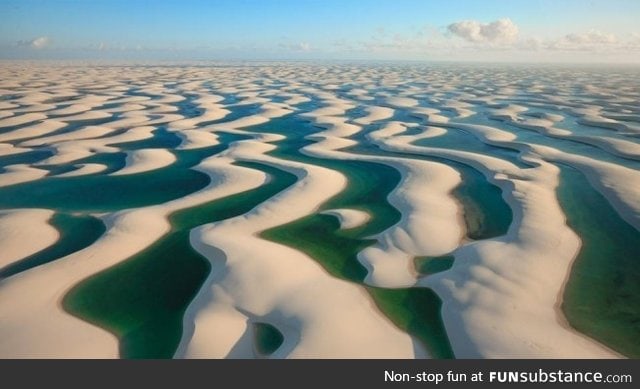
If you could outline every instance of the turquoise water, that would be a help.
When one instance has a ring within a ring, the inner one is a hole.
[[[453,194],[460,202],[463,208],[463,217],[466,225],[467,237],[474,240],[487,239],[503,235],[507,233],[513,219],[513,212],[502,196],[502,189],[488,182],[484,175],[475,169],[463,164],[445,161],[450,165],[458,170],[463,181],[454,189]]]
[[[256,113],[261,106],[258,104],[243,104],[241,105],[237,105],[225,106],[224,108],[230,111],[226,116],[220,119],[210,120],[199,123],[199,127],[211,126],[216,124],[220,124],[228,122],[248,116]]]
[[[0,269],[0,281],[63,257],[93,244],[106,230],[102,222],[90,214],[159,204],[188,195],[210,184],[209,176],[191,169],[204,159],[222,152],[232,142],[248,138],[219,131],[221,144],[195,150],[177,150],[182,140],[169,125],[157,125],[149,139],[112,144],[123,151],[99,154],[61,165],[36,165],[54,154],[48,147],[37,147],[30,152],[0,157],[0,173],[12,164],[29,164],[50,171],[43,179],[0,188],[0,209],[44,208],[56,211],[50,222],[61,234],[60,240],[49,247]],[[260,236],[304,251],[333,276],[357,285],[368,292],[377,307],[399,328],[415,336],[436,358],[454,358],[440,315],[441,301],[433,291],[425,288],[390,289],[370,287],[363,283],[368,271],[357,261],[357,253],[376,242],[370,237],[398,223],[401,215],[386,199],[401,181],[399,172],[385,164],[360,161],[340,161],[304,155],[300,150],[314,142],[303,137],[321,130],[297,115],[324,105],[322,100],[305,92],[312,101],[296,105],[298,112],[247,130],[283,134],[288,138],[275,144],[274,157],[321,166],[338,171],[348,179],[348,187],[322,204],[318,211],[287,224],[264,231]],[[284,171],[256,163],[238,164],[267,172],[273,180],[262,187],[174,213],[169,217],[173,229],[149,248],[75,286],[65,298],[64,306],[69,312],[115,334],[120,341],[120,353],[125,358],[171,358],[182,335],[183,314],[209,273],[209,263],[189,245],[189,231],[200,225],[240,215],[295,183],[296,177]],[[583,241],[564,292],[562,309],[571,326],[627,356],[640,358],[640,244],[640,232],[625,222],[579,171],[563,165],[557,194],[570,226]],[[457,92],[446,88],[417,97],[421,106],[439,108],[445,99],[461,100],[461,90],[478,114],[458,119],[452,111],[441,112],[451,119],[445,135],[416,141],[417,146],[466,151],[500,158],[524,169],[531,167],[519,159],[517,146],[527,143],[548,146],[573,154],[640,170],[640,161],[620,157],[578,139],[556,138],[487,118],[487,108],[516,103],[528,106],[532,112],[559,113],[566,117],[555,125],[579,135],[610,137],[636,141],[638,136],[585,125],[549,102],[548,97],[535,93],[522,93],[513,97],[498,98],[496,105],[473,100],[472,94],[480,98],[500,93],[486,71],[485,78],[458,84]],[[364,155],[381,155],[424,160],[446,164],[460,173],[463,182],[451,192],[461,205],[468,239],[479,240],[505,235],[514,217],[500,190],[473,166],[444,158],[416,154],[383,151],[364,137],[384,123],[373,123],[351,138],[361,143],[344,151]],[[126,151],[151,148],[166,149],[175,154],[177,162],[154,171],[125,176],[108,175],[124,167]],[[371,80],[374,102],[360,102],[346,113],[349,122],[365,115],[367,104],[387,106],[386,98],[399,94],[404,87],[445,87],[445,83],[430,83],[428,71],[424,80],[391,86],[383,79]],[[261,358],[270,356],[283,344],[283,330],[265,320],[251,323],[255,349]],[[628,115],[630,123],[639,111],[631,101],[608,105],[609,99],[578,86],[568,89],[572,105],[599,104],[607,111]],[[455,128],[455,122],[489,125],[515,134],[518,140],[499,146],[485,144],[463,129]],[[216,125],[258,113],[260,104],[241,104],[237,95],[225,93],[223,103],[231,112],[227,117],[202,123],[209,130],[217,130]],[[195,102],[197,96],[177,89],[182,81],[162,77],[155,83],[187,98],[173,104],[185,118],[199,117],[203,112]],[[334,208],[351,208],[367,212],[373,217],[361,227],[342,231],[336,218],[319,212]],[[425,277],[451,268],[455,258],[450,254],[437,257],[416,257],[413,262],[416,271]],[[89,125],[99,125],[119,119],[123,114],[117,113],[108,118],[75,121],[47,135],[65,134]],[[57,177],[83,163],[106,164],[107,171],[79,177]],[[164,95],[144,93],[144,81],[129,79],[127,96],[145,96],[152,105]],[[420,124],[423,120],[412,116],[409,110],[395,108],[392,120]],[[286,91],[290,84],[279,79],[274,82],[264,79],[255,83]],[[358,83],[344,83],[335,94],[350,100],[349,90]],[[517,82],[518,87],[531,85],[547,75],[537,74]],[[0,128],[1,134],[42,122],[37,120],[24,124]],[[50,99],[60,108],[72,104],[77,97]],[[130,131],[123,128],[97,138],[104,139]],[[78,89],[79,93],[102,94],[104,89]],[[215,79],[202,84],[216,94]],[[108,102],[98,109],[118,108],[121,103]],[[406,130],[405,135],[422,132],[422,126]],[[30,137],[4,143],[19,145]],[[7,95],[0,100],[14,100],[21,95]],[[273,101],[284,101],[286,97],[278,96]],[[622,96],[630,95],[628,87]]]
[[[51,224],[60,234],[59,240],[49,247],[0,269],[0,280],[10,277],[21,272],[52,261],[78,251],[90,245],[98,239],[106,230],[104,224],[98,219],[94,217],[86,215],[74,215],[62,213],[57,213],[52,217]]]
[[[523,129],[498,120],[492,120],[484,118],[480,115],[477,115],[466,120],[493,127],[512,133],[517,136],[515,141],[523,144],[527,144],[548,146],[570,154],[577,155],[601,161],[613,163],[635,169],[640,169],[640,161],[623,158],[607,152],[597,147],[569,139],[551,138],[540,134],[534,130]]]
[[[208,175],[192,170],[186,170],[179,162],[166,168],[137,174],[119,176],[95,175],[59,178],[55,177],[46,177],[36,181],[28,182],[0,188],[0,208],[44,208],[70,212],[102,212],[160,204],[174,199],[183,197],[205,187],[210,181]]]
[[[258,322],[254,323],[255,341],[255,347],[258,353],[263,356],[268,356],[272,354],[282,345],[284,338],[281,332],[274,326],[267,323]]]
[[[178,135],[173,132],[169,131],[163,126],[152,132],[152,138],[129,142],[111,144],[111,146],[119,148],[122,150],[155,149],[174,149],[181,144],[182,140]]]
[[[241,215],[294,183],[297,179],[295,175],[265,165],[254,163],[236,163],[239,165],[263,171],[273,179],[263,186],[176,212],[168,216],[172,227],[171,232],[143,251],[112,267],[94,275],[74,287],[64,298],[63,306],[70,313],[114,333],[120,339],[120,356],[124,358],[171,358],[174,354],[182,336],[182,323],[184,312],[202,285],[210,271],[210,263],[191,247],[189,240],[189,232],[197,226]]]
[[[350,183],[345,191],[322,205],[321,209],[351,207],[371,212],[372,220],[363,227],[347,231],[340,230],[336,219],[329,216],[314,214],[285,225],[262,232],[262,237],[300,249],[314,258],[333,275],[357,283],[362,283],[367,271],[356,259],[357,253],[374,242],[365,237],[390,227],[399,220],[399,213],[387,202],[386,197],[399,183],[400,177],[398,172],[385,174],[386,165],[372,163],[368,166],[357,167],[356,161],[337,161],[311,157],[301,154],[299,150],[312,142],[303,137],[320,130],[292,116],[278,119],[250,130],[263,133],[277,133],[289,137],[271,154],[277,157],[323,166],[339,171],[347,177]],[[380,309],[400,328],[412,334],[422,341],[432,355],[441,358],[454,357],[440,317],[440,300],[430,289],[408,288],[395,290],[366,287]],[[474,239],[483,239],[501,235],[507,231],[512,219],[511,209],[502,198],[501,190],[488,182],[480,172],[468,166],[448,160],[430,158],[407,154],[389,153],[403,157],[436,160],[456,168],[463,176],[463,182],[454,192],[465,208],[465,219],[468,225],[468,236]],[[351,147],[349,151],[368,154],[380,154],[369,147]],[[445,259],[444,263],[449,267],[452,261]],[[359,192],[355,197],[349,193],[355,190]],[[374,198],[368,207],[367,198]],[[393,180],[383,178],[395,176]],[[441,266],[441,270],[445,270],[447,266]]]
[[[65,134],[70,133],[77,130],[87,126],[97,126],[111,122],[116,120],[121,114],[114,114],[109,117],[97,119],[91,119],[72,121],[65,126],[57,130],[48,133],[44,136],[51,136]],[[12,141],[12,143],[18,142],[22,142],[35,137],[30,137],[26,138],[23,138],[17,141]],[[59,121],[64,121],[61,117]]]
[[[65,256],[89,246],[105,232],[103,222],[85,213],[117,210],[161,203],[173,199],[182,197],[206,186],[210,181],[208,176],[190,169],[202,160],[227,148],[229,143],[244,137],[228,134],[221,134],[222,144],[200,149],[175,151],[178,161],[169,167],[154,171],[126,176],[109,176],[105,173],[76,177],[61,178],[53,176],[30,182],[0,188],[0,209],[25,208],[43,208],[57,210],[50,223],[61,233],[60,240],[53,245],[39,252],[0,269],[0,279],[9,277],[18,273]],[[108,166],[107,174],[125,166],[125,153],[97,154],[68,164],[40,166],[49,170],[51,174],[58,174],[75,169],[73,165],[84,163],[102,163]],[[31,163],[49,156],[50,152],[44,149],[5,157],[2,163]]]
[[[187,118],[193,118],[199,116],[203,113],[202,111],[194,101],[198,98],[198,96],[190,95],[184,95],[185,100],[173,104],[179,109],[177,113]]]
[[[76,160],[66,165],[69,166],[92,163],[99,164],[107,166],[107,169],[98,174],[106,175],[112,173],[121,169],[126,166],[126,153],[122,152],[118,152],[114,153],[105,153],[97,154]]]
[[[31,126],[35,124],[42,123],[42,120],[34,120],[22,124],[6,126],[0,127],[0,134],[8,133],[13,131],[19,129],[26,127]]]
[[[426,288],[387,289],[363,285],[367,272],[357,259],[357,253],[376,242],[367,237],[392,226],[400,220],[400,213],[387,201],[387,196],[400,183],[401,175],[394,169],[382,164],[359,161],[338,161],[306,156],[299,150],[312,142],[303,137],[320,130],[294,116],[288,116],[249,129],[256,132],[284,134],[288,138],[280,143],[278,149],[270,153],[274,156],[322,166],[339,171],[348,178],[349,185],[342,192],[322,204],[319,211],[334,208],[353,208],[365,211],[371,215],[371,219],[361,227],[342,231],[335,217],[316,213],[262,232],[261,237],[296,248],[308,254],[334,276],[364,286],[378,307],[399,328],[415,336],[435,358],[453,358],[453,353],[440,315],[441,301],[434,292]]]
[[[121,355],[126,358],[171,357],[180,338],[182,314],[208,272],[208,264],[188,245],[188,230],[204,220],[187,222],[149,249],[120,264],[81,283],[65,299],[65,306],[69,311],[114,333],[121,339]],[[364,226],[343,232],[334,217],[314,214],[288,225],[264,232],[265,236],[308,252],[335,276],[361,284],[367,272],[355,258],[357,253],[375,242],[365,237],[390,227],[400,219],[400,214],[385,198],[400,182],[400,174],[395,169],[381,164],[358,161],[337,161],[306,156],[298,150],[311,143],[303,137],[320,129],[291,115],[251,130],[285,134],[289,138],[278,145],[272,156],[319,165],[340,171],[348,177],[350,184],[346,190],[323,205],[323,209],[343,207],[366,210],[374,217]],[[179,160],[175,164],[157,171],[128,176],[107,177],[100,175],[80,177],[75,180],[58,178],[59,183],[19,187],[7,191],[0,203],[13,206],[24,198],[23,194],[28,190],[42,195],[29,197],[32,204],[38,203],[66,211],[96,211],[88,204],[100,204],[100,210],[118,209],[142,204],[148,205],[160,200],[143,190],[138,193],[130,186],[144,175],[145,180],[190,193],[197,186],[179,185],[173,180],[179,170],[182,178],[192,185],[197,181],[194,172],[184,169],[219,150],[214,147],[195,151],[175,151]],[[416,336],[434,356],[447,359],[453,356],[440,316],[441,301],[431,290],[422,288],[389,289],[366,287],[379,308],[400,328]],[[151,139],[116,145],[126,150],[142,148],[173,148],[178,142],[171,132],[159,128]],[[481,237],[491,236],[503,232],[505,223],[498,227],[491,226],[492,219],[477,216],[488,210],[476,206],[471,213],[477,220],[469,230]],[[259,351],[265,355],[277,349],[279,329],[260,326],[256,333]],[[107,189],[103,199],[90,196],[60,200],[60,194],[67,193],[69,187],[82,190],[82,180],[90,188],[95,188],[101,180]],[[469,177],[464,184],[471,188],[480,187],[489,188],[488,198],[500,198],[500,191],[488,184],[480,173],[465,166]],[[115,170],[123,165],[123,153],[88,157],[81,162],[103,162]],[[127,197],[117,201],[106,199],[127,188]],[[317,107],[317,102],[304,103],[310,109]],[[164,189],[159,191],[169,198],[169,193]],[[466,194],[462,185],[461,198]],[[234,139],[224,139],[225,145]],[[172,197],[181,195],[173,191]],[[181,217],[175,216],[173,223]]]
[[[462,208],[467,237],[475,240],[492,238],[506,234],[512,221],[513,215],[511,209],[502,196],[502,190],[489,182],[481,172],[468,165],[444,158],[426,156],[422,154],[386,151],[379,151],[375,146],[363,144],[347,149],[363,154],[377,155],[382,154],[403,158],[417,159],[441,163],[457,170],[461,177],[461,183],[453,190],[452,194],[459,202]]]
[[[34,149],[36,150],[10,155],[0,156],[0,174],[6,171],[5,167],[10,165],[23,164],[34,164],[41,161],[53,156],[53,151],[47,148],[43,148],[39,149]]]
[[[453,255],[445,255],[447,256],[433,257],[418,257],[414,259],[414,264],[418,272],[422,275],[430,275],[445,271],[451,268],[453,264],[455,259]]]
[[[345,111],[345,117],[349,118],[349,121],[353,121],[356,119],[367,116],[368,115],[368,111],[366,109],[367,107],[363,105],[357,105],[356,107],[349,109]]]
[[[640,276],[640,232],[624,221],[601,194],[593,189],[584,175],[571,167],[561,167],[561,181],[557,192],[560,203],[567,217],[567,223],[581,238],[582,246],[572,268],[571,275],[564,291],[562,309],[571,326],[631,358],[640,358]]]
[[[101,174],[73,177],[48,177],[35,181],[0,188],[0,209],[13,208],[44,208],[70,212],[100,212],[139,207],[163,203],[174,199],[183,197],[205,187],[211,181],[206,174],[190,169],[206,158],[220,152],[228,147],[229,142],[242,138],[234,135],[227,134],[222,136],[220,145],[198,149],[184,150],[174,150],[177,161],[164,168],[136,174],[117,176]],[[121,166],[124,161],[121,152],[90,157],[72,163],[89,162],[98,163],[106,160],[111,168]]]
[[[377,130],[377,125],[364,127],[362,131],[351,137],[359,142],[355,146],[347,147],[345,151],[374,156],[383,155],[403,158],[424,160],[444,164],[458,171],[461,177],[461,182],[454,190],[452,194],[459,202],[463,209],[463,217],[466,225],[467,237],[474,240],[490,238],[506,234],[511,223],[513,215],[511,209],[503,198],[501,189],[487,180],[481,172],[469,165],[445,158],[429,156],[421,153],[401,152],[380,149],[376,144],[372,144],[366,137],[368,133]],[[498,157],[509,157],[513,163],[528,167],[519,161],[515,151],[484,144],[476,139],[469,139],[470,134],[454,130],[439,137],[437,141],[432,140],[430,146],[444,148],[448,147],[458,150],[474,152],[481,150],[485,152],[496,152]],[[396,115],[409,115],[405,110],[396,109]]]
[[[446,134],[434,137],[420,139],[412,144],[423,146],[453,150],[458,150],[472,152],[478,154],[500,158],[512,163],[520,168],[526,169],[532,166],[522,161],[518,157],[519,151],[512,149],[486,144],[471,134],[459,129],[451,128],[446,128]]]

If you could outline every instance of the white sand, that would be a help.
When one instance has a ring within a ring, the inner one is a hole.
[[[6,143],[0,143],[0,156],[7,156],[19,154],[24,153],[31,151],[31,149],[29,148],[17,147],[12,144]]]
[[[82,104],[74,104],[60,109],[52,110],[48,112],[49,115],[62,116],[77,114],[91,110],[94,106],[89,106]]]
[[[394,107],[403,108],[413,107],[418,105],[418,101],[412,98],[406,97],[390,97],[386,99],[386,102],[390,105]]]
[[[393,192],[388,201],[403,213],[399,223],[377,236],[378,243],[365,249],[359,253],[358,260],[371,269],[366,281],[371,284],[384,287],[408,287],[414,285],[416,281],[412,266],[413,258],[417,256],[438,256],[446,254],[454,250],[462,238],[463,229],[458,219],[459,208],[449,193],[460,183],[460,178],[456,171],[442,164],[423,161],[403,161],[395,165],[404,174],[399,188]],[[400,267],[396,271],[393,267]]]
[[[44,135],[62,128],[66,126],[67,124],[63,122],[52,120],[45,120],[45,121],[38,123],[25,127],[20,128],[16,130],[0,134],[0,142],[4,142],[9,141],[26,138],[36,137]]]
[[[43,137],[22,142],[22,146],[30,147],[51,144],[64,141],[86,139],[94,138],[106,135],[112,132],[113,130],[107,127],[95,126],[88,126],[72,132],[56,135]]]
[[[100,119],[105,119],[113,116],[109,113],[98,110],[89,111],[80,113],[73,115],[66,116],[62,118],[64,122],[70,123],[68,122],[84,121]]]
[[[226,130],[230,130],[243,128],[265,123],[274,118],[281,117],[293,112],[292,110],[285,107],[285,106],[273,103],[275,104],[263,104],[257,114],[226,122],[215,125],[215,128]]]
[[[139,149],[141,150],[128,151],[127,154],[125,167],[111,174],[112,175],[124,175],[141,173],[162,168],[171,164],[176,161],[175,155],[169,151],[162,149]]]
[[[564,217],[555,197],[558,169],[538,159],[539,168],[522,171],[505,161],[472,153],[407,145],[410,137],[404,137],[402,142],[397,137],[382,144],[389,148],[446,157],[470,164],[480,169],[488,179],[506,190],[506,198],[514,213],[514,222],[506,236],[467,244],[454,252],[456,260],[451,270],[427,277],[419,284],[434,288],[443,301],[443,317],[456,357],[577,358],[612,358],[618,356],[604,347],[563,325],[556,304],[572,262],[579,248],[579,239],[566,225]],[[492,138],[501,136],[497,132]]]
[[[182,143],[177,147],[180,149],[194,149],[206,147],[214,146],[219,144],[218,137],[216,134],[200,130],[183,130],[178,133],[183,139]]]
[[[307,358],[312,357],[414,357],[414,343],[411,338],[397,329],[374,309],[370,298],[359,286],[336,279],[325,272],[316,262],[299,251],[257,238],[256,233],[296,219],[312,212],[324,201],[342,189],[345,184],[344,178],[336,172],[316,166],[284,161],[260,155],[273,147],[255,142],[242,142],[229,151],[234,159],[262,161],[295,173],[300,179],[293,187],[273,197],[245,215],[198,228],[192,232],[191,238],[193,246],[211,261],[213,269],[204,286],[188,309],[185,320],[186,333],[176,355],[181,357],[212,358],[228,356],[246,329],[247,323],[258,318],[270,322],[282,331],[286,340],[273,357]],[[252,357],[254,353],[248,353],[234,357]]]
[[[402,212],[401,221],[374,237],[378,243],[365,249],[358,254],[358,260],[370,270],[366,282],[376,286],[397,288],[411,286],[416,283],[416,275],[413,266],[413,258],[417,256],[437,256],[446,254],[456,248],[461,240],[462,228],[458,216],[459,211],[456,203],[449,193],[460,181],[459,175],[452,169],[437,163],[384,157],[362,158],[344,153],[334,153],[333,158],[370,160],[392,166],[399,170],[402,175],[401,183],[392,193],[389,198],[390,203]],[[309,147],[305,150],[312,154],[320,154],[317,149]]]
[[[415,256],[437,256],[446,254],[456,248],[461,240],[462,230],[458,216],[458,206],[449,193],[460,183],[460,177],[456,171],[442,164],[430,162],[379,156],[364,156],[336,151],[356,143],[350,140],[335,137],[334,133],[352,135],[360,131],[359,127],[343,123],[347,119],[340,117],[316,117],[316,124],[329,129],[310,137],[321,141],[303,148],[304,153],[335,159],[352,159],[373,161],[389,165],[397,169],[402,174],[402,181],[389,197],[390,203],[402,213],[400,222],[376,236],[377,244],[366,248],[358,254],[358,260],[370,271],[365,282],[378,286],[395,288],[413,286],[416,282],[416,275],[412,265]],[[381,133],[392,134],[404,132],[404,126],[397,122],[392,122],[372,134]]]
[[[17,184],[36,180],[45,176],[48,174],[47,170],[35,168],[25,164],[20,164],[16,165],[5,166],[5,171],[0,176],[0,187],[4,187]]]
[[[43,114],[39,113],[28,113],[26,114],[13,116],[6,118],[0,120],[0,128],[8,127],[12,126],[16,126],[32,122],[39,120],[43,120],[47,118],[47,116]]]
[[[591,130],[585,135],[580,135],[586,131],[574,132],[563,129],[555,128],[553,122],[549,120],[537,119],[516,120],[510,117],[503,120],[515,126],[536,131],[544,135],[563,139],[567,139],[595,146],[615,155],[618,155],[624,158],[628,158],[640,160],[640,144],[627,139],[614,138],[604,132],[608,130],[594,132],[596,131]],[[582,122],[579,118],[577,122]]]
[[[360,226],[364,224],[369,221],[370,215],[366,212],[360,210],[354,209],[333,209],[329,210],[326,210],[320,213],[333,216],[337,218],[340,224],[340,229],[352,229]]]
[[[39,209],[23,209],[19,210],[0,211],[0,248],[0,269],[18,260],[26,257],[42,250],[55,243],[58,239],[59,235],[56,229],[51,226],[48,222],[54,212],[49,210]],[[32,238],[37,235],[37,239]],[[22,244],[15,244],[19,242]]]
[[[394,113],[393,109],[386,107],[380,107],[377,106],[373,107],[369,107],[365,109],[369,114],[353,121],[358,124],[363,124],[363,125],[372,123],[378,121],[384,120],[392,117]]]
[[[189,118],[173,121],[171,123],[171,128],[180,129],[191,129],[196,127],[201,123],[208,121],[212,121],[221,119],[225,117],[230,111],[216,104],[213,104],[208,106],[203,105],[199,106],[206,111],[203,114],[197,117],[193,118]]]
[[[640,195],[640,186],[632,183],[640,182],[640,174],[636,170],[615,164],[577,155],[567,153],[550,147],[538,145],[529,145],[528,148],[541,156],[550,160],[565,163],[576,168],[585,174],[594,186],[611,204],[618,212],[621,217],[636,228],[640,230],[640,204],[636,200]],[[449,126],[466,130],[486,143],[499,145],[505,142],[515,140],[515,136],[511,133],[487,126],[462,124],[446,124],[442,126]],[[410,142],[409,138],[398,138],[393,141]],[[451,155],[455,154],[445,152],[443,155]],[[412,147],[413,151],[417,149]]]
[[[211,174],[213,181],[208,187],[194,194],[162,205],[115,213],[104,217],[108,230],[99,240],[85,249],[11,277],[0,282],[0,311],[3,315],[3,326],[0,332],[0,358],[114,358],[118,356],[118,342],[114,336],[103,330],[66,313],[60,306],[62,299],[72,287],[87,277],[122,261],[152,244],[170,229],[165,217],[170,212],[250,189],[264,182],[265,175],[254,170],[231,165],[232,159],[210,158],[199,165],[198,169]],[[21,245],[14,240],[13,245]]]
[[[91,163],[83,164],[76,165],[76,169],[68,172],[56,175],[55,177],[73,177],[86,175],[98,173],[107,169],[108,168],[106,165]]]
[[[373,161],[391,166],[401,173],[401,182],[387,200],[401,212],[401,221],[372,237],[376,242],[357,256],[369,271],[366,283],[388,287],[431,286],[442,299],[444,323],[457,357],[619,357],[607,348],[569,328],[557,305],[581,241],[568,227],[555,195],[559,170],[544,160],[568,164],[580,170],[626,221],[640,230],[640,177],[631,164],[606,162],[544,146],[515,144],[515,135],[496,127],[457,122],[476,114],[500,119],[563,142],[570,140],[592,145],[613,156],[637,159],[640,149],[632,136],[639,133],[636,85],[616,72],[596,76],[569,94],[572,77],[558,69],[520,85],[508,72],[487,73],[446,68],[405,67],[401,72],[388,67],[297,65],[271,65],[207,67],[110,67],[97,72],[90,67],[66,68],[71,76],[61,76],[58,67],[7,63],[0,67],[0,94],[19,96],[0,102],[0,156],[16,155],[41,145],[54,151],[54,155],[38,164],[62,164],[98,154],[119,152],[118,143],[147,139],[161,125],[182,138],[182,150],[218,145],[218,130],[243,135],[242,128],[267,122],[295,111],[297,105],[314,100],[319,107],[302,115],[324,130],[308,138],[318,141],[301,151],[320,158]],[[164,204],[103,215],[108,230],[98,241],[83,250],[0,281],[0,357],[116,357],[119,349],[114,335],[65,313],[59,303],[72,286],[146,248],[169,231],[168,213],[253,188],[269,181],[262,172],[233,165],[236,160],[264,162],[296,174],[299,182],[243,215],[191,231],[191,244],[211,261],[213,270],[184,318],[185,332],[176,357],[256,357],[253,323],[266,322],[278,327],[286,339],[272,357],[403,357],[426,356],[421,346],[382,315],[361,286],[336,279],[301,251],[258,238],[260,231],[309,215],[347,183],[336,171],[266,156],[283,136],[251,133],[255,140],[234,143],[227,152],[207,159],[197,168],[212,176],[212,183],[199,192]],[[365,137],[381,149],[422,154],[463,162],[481,171],[489,181],[501,187],[515,218],[506,236],[474,242],[462,239],[461,207],[450,193],[460,180],[459,173],[444,164],[386,155],[358,155],[348,150],[362,130],[386,121]],[[45,210],[13,210],[0,212],[0,264],[14,262],[54,243],[58,234],[47,222],[53,212]],[[515,147],[533,167],[524,170],[498,156],[410,145],[417,139],[446,135],[448,128],[458,128],[488,144]],[[134,174],[161,168],[175,162],[175,156],[166,149],[129,151],[126,167],[115,174]],[[450,254],[456,256],[452,270],[420,278],[413,268],[413,257]],[[0,176],[0,187],[40,179],[49,172],[27,164],[12,164]],[[324,212],[336,216],[344,229],[363,225],[371,215],[356,209],[338,209]],[[244,104],[260,104],[256,114],[214,125],[200,126],[205,122],[224,118],[234,107]],[[189,119],[178,113],[178,106],[189,95],[202,114]],[[108,118],[108,123],[84,126],[65,134],[49,135],[66,124]],[[82,163],[77,169],[59,176],[99,174],[106,166]],[[137,82],[135,88],[154,97],[126,95],[131,86],[121,81],[122,71]],[[365,104],[366,116],[350,121],[345,112]],[[562,126],[565,116],[587,125],[574,131]],[[413,118],[407,123],[388,121],[399,109]],[[226,94],[234,94],[238,101],[225,104]],[[25,237],[36,230],[39,239]]]
[[[431,108],[419,107],[411,110],[412,115],[419,118],[422,118],[430,122],[435,124],[442,123],[447,123],[450,119],[446,116],[442,115],[440,110]]]

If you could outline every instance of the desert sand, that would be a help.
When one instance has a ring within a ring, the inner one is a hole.
[[[430,354],[415,337],[401,330],[378,309],[364,285],[335,278],[305,252],[259,237],[261,232],[318,212],[323,204],[352,184],[341,173],[330,168],[271,155],[290,141],[282,133],[262,130],[294,116],[304,124],[289,131],[304,131],[299,152],[309,157],[337,161],[369,161],[396,169],[402,178],[386,199],[401,215],[400,220],[371,238],[375,242],[358,253],[357,260],[368,270],[364,284],[385,288],[432,288],[442,301],[442,319],[456,358],[617,358],[623,356],[598,340],[574,330],[559,307],[565,284],[581,245],[581,237],[568,226],[556,194],[561,164],[580,170],[626,222],[640,231],[640,112],[632,101],[548,93],[537,85],[519,85],[517,75],[501,71],[487,84],[484,73],[469,67],[461,77],[456,68],[387,68],[383,66],[268,64],[259,65],[142,67],[124,64],[92,72],[90,66],[45,66],[7,62],[0,66],[0,192],[54,176],[61,180],[106,174],[108,157],[125,152],[125,164],[109,175],[135,177],[142,186],[146,176],[179,163],[177,151],[195,152],[223,144],[223,151],[204,157],[191,168],[208,175],[208,186],[170,201],[94,214],[106,225],[106,232],[91,245],[66,256],[0,280],[0,358],[118,358],[119,339],[104,328],[69,314],[60,304],[69,290],[84,280],[122,262],[166,236],[171,228],[168,217],[173,213],[265,185],[273,178],[261,171],[236,164],[243,162],[264,164],[296,175],[296,183],[239,216],[191,229],[190,243],[213,267],[184,315],[182,336],[175,358],[264,358],[256,351],[253,324],[269,323],[280,331],[284,340],[270,358],[426,358]],[[488,183],[497,186],[514,217],[505,235],[476,240],[467,239],[463,204],[454,193],[463,180],[453,161],[479,171]],[[61,234],[49,222],[57,210],[33,204],[26,208],[0,210],[0,268],[54,245]],[[607,92],[616,88],[637,99],[637,92],[624,87],[627,74],[593,74],[590,90]],[[424,276],[415,271],[413,258],[451,255],[456,259],[451,269]],[[373,216],[361,210],[342,208],[322,212],[337,218],[343,231],[366,225]],[[571,83],[553,84],[572,77],[569,70],[544,71],[533,69],[529,75],[557,88],[569,88]],[[450,137],[460,131],[466,141],[438,147],[437,141]],[[166,148],[163,137],[177,137],[178,146]],[[122,146],[135,141],[152,142],[133,150]],[[121,74],[138,81],[135,87],[124,82]],[[235,137],[228,145],[222,143],[223,136]],[[69,167],[68,171],[54,173],[58,167]]]

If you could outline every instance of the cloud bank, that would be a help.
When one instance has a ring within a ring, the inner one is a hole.
[[[596,30],[592,30],[587,33],[577,34],[575,33],[566,35],[565,38],[568,42],[576,44],[604,44],[615,43],[617,42],[617,38],[614,34],[606,33]]]
[[[17,46],[23,47],[27,47],[35,49],[41,49],[46,47],[50,45],[51,44],[51,40],[49,37],[45,36],[41,36],[30,40],[21,40],[17,42]]]
[[[518,27],[508,18],[504,18],[485,24],[472,20],[465,20],[447,25],[447,30],[452,34],[470,42],[477,43],[509,43],[516,40],[519,32]]]
[[[307,42],[298,42],[300,43],[292,44],[281,43],[280,42],[279,47],[286,50],[296,52],[308,52],[312,50],[311,45]]]

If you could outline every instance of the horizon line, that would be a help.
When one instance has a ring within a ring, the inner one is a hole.
[[[330,58],[317,59],[283,58],[279,59],[269,58],[219,58],[197,59],[170,59],[166,58],[150,59],[91,58],[0,58],[0,63],[17,62],[61,63],[76,63],[80,62],[91,63],[116,63],[133,64],[142,63],[146,64],[153,63],[164,64],[168,63],[175,64],[214,63],[344,63],[383,63],[406,64],[455,64],[478,65],[510,65],[529,66],[542,65],[579,66],[583,67],[590,66],[640,67],[640,61],[634,62],[619,61],[615,62],[599,61],[582,61],[578,62],[566,61],[520,61],[488,60],[414,59],[352,59]]]

